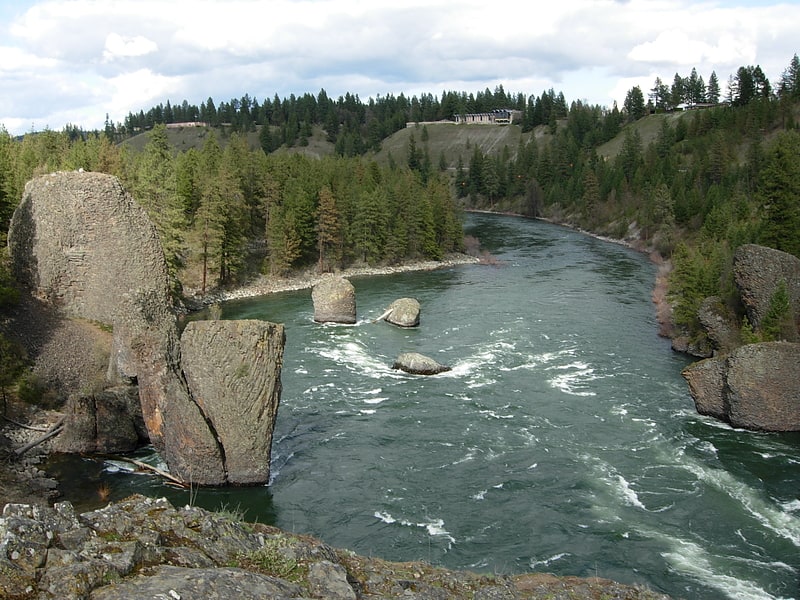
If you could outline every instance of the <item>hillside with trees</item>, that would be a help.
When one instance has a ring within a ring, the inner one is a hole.
[[[334,100],[324,92],[260,101],[247,95],[228,101],[160,105],[127,116],[121,125],[107,119],[104,131],[86,132],[69,125],[61,132],[45,131],[14,138],[0,131],[0,227],[3,237],[26,180],[58,169],[82,169],[115,174],[149,213],[158,228],[176,283],[176,293],[240,285],[257,274],[283,276],[304,269],[326,271],[358,264],[389,264],[418,259],[436,259],[462,248],[461,209],[485,209],[542,217],[654,250],[675,264],[670,286],[676,325],[691,336],[703,336],[695,315],[698,302],[710,295],[730,300],[731,255],[737,246],[754,241],[800,256],[800,177],[800,135],[797,126],[800,103],[800,62],[795,54],[775,86],[768,81],[760,67],[743,66],[728,80],[725,91],[712,71],[707,84],[694,68],[688,76],[675,75],[670,86],[658,76],[650,90],[630,89],[622,107],[604,107],[568,100],[550,88],[537,96],[506,93],[502,86],[474,94],[444,91],[440,96],[379,96],[366,102],[351,93]],[[512,126],[455,125],[453,115],[511,109],[519,116]]]

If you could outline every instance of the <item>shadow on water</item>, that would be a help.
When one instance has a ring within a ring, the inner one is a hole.
[[[88,457],[60,454],[51,455],[45,467],[48,475],[57,479],[63,497],[71,502],[78,512],[85,512],[101,508],[109,502],[119,501],[133,494],[140,494],[151,497],[164,497],[177,507],[191,505],[214,511],[229,512],[247,521],[271,525],[278,521],[270,490],[265,486],[180,488],[167,482],[157,475],[144,471],[134,472],[135,466],[126,460],[130,458],[156,465],[159,459],[150,447],[131,454],[102,457]]]

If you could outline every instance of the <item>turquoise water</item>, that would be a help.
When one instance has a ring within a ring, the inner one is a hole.
[[[655,272],[647,258],[625,248],[546,223],[492,215],[468,215],[466,229],[500,260],[499,266],[466,265],[431,272],[355,278],[359,320],[354,326],[314,324],[310,290],[226,304],[222,318],[259,318],[285,323],[287,335],[282,401],[276,426],[271,485],[252,489],[202,490],[191,501],[213,508],[223,505],[245,511],[247,518],[318,536],[332,545],[392,560],[422,559],[448,567],[502,573],[538,570],[564,575],[599,576],[642,585],[682,598],[790,599],[800,595],[800,434],[776,435],[740,431],[696,414],[680,370],[689,360],[671,351],[669,342],[658,337],[651,296]],[[189,493],[173,491],[151,477],[121,475],[110,462],[85,481],[110,481],[115,494],[143,491],[186,503]],[[373,321],[396,297],[414,296],[422,305],[421,327],[408,331]],[[433,377],[414,377],[389,368],[398,353],[418,351],[452,367],[452,371]]]

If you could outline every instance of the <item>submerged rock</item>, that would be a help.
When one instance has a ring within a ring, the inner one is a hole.
[[[401,353],[392,366],[393,369],[398,369],[411,374],[432,375],[444,372],[450,371],[451,367],[443,365],[431,358],[418,353]]]

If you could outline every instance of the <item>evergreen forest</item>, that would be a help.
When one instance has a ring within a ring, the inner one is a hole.
[[[465,248],[461,223],[462,210],[492,210],[548,219],[634,244],[673,262],[669,288],[676,325],[691,336],[702,336],[696,310],[704,298],[715,295],[741,320],[741,309],[733,303],[731,268],[734,249],[745,243],[759,243],[800,256],[800,62],[795,54],[777,82],[771,83],[758,66],[741,66],[723,87],[713,72],[706,83],[694,68],[686,77],[676,73],[668,86],[659,76],[650,90],[630,89],[622,106],[604,107],[568,99],[551,89],[532,96],[506,93],[502,86],[474,94],[445,92],[438,96],[379,96],[366,102],[351,93],[334,100],[324,92],[259,101],[249,96],[216,103],[210,97],[199,105],[162,103],[116,123],[107,118],[103,131],[84,131],[68,124],[63,131],[32,132],[17,138],[0,129],[0,233],[3,247],[10,218],[29,178],[52,171],[78,169],[114,174],[149,213],[158,230],[174,277],[176,294],[240,285],[260,273],[280,278],[309,268],[322,272],[354,265],[389,265],[413,260],[438,259]],[[513,125],[453,125],[453,115],[490,112],[499,108],[515,111]],[[514,134],[515,144],[485,143],[487,128]],[[762,339],[780,337],[778,330],[758,333]],[[14,293],[4,291],[0,301],[10,301]]]

